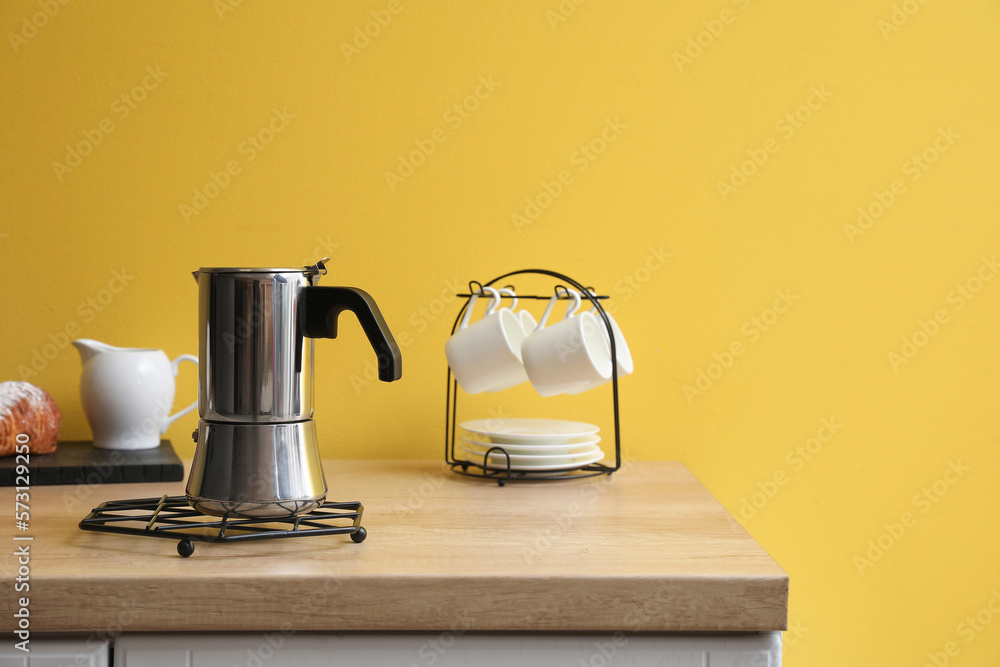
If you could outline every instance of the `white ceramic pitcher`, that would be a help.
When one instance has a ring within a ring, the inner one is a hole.
[[[80,353],[83,367],[80,385],[81,402],[93,433],[94,446],[101,449],[130,450],[150,449],[159,446],[161,436],[174,421],[197,407],[197,401],[173,415],[169,414],[175,396],[175,380],[180,362],[189,361],[198,364],[197,356],[183,354],[171,361],[162,350],[135,348],[120,348],[88,339],[78,339],[72,342]]]

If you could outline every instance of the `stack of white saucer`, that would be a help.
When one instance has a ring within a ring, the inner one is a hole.
[[[486,467],[495,470],[506,470],[508,455],[511,470],[522,472],[554,472],[572,470],[600,461],[605,457],[598,444],[601,440],[598,426],[576,421],[541,419],[510,419],[482,419],[463,422],[460,426],[466,432],[462,437],[467,460],[477,465]]]

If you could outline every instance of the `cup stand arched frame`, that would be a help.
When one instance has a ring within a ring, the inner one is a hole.
[[[449,366],[447,376],[445,452],[446,461],[455,473],[467,476],[494,479],[503,487],[507,481],[532,481],[577,479],[611,474],[621,468],[621,452],[617,353],[611,323],[600,301],[609,298],[603,295],[597,295],[590,289],[566,275],[543,269],[524,269],[504,274],[486,283],[470,281],[468,294],[457,294],[466,299],[455,320],[451,333],[455,332],[473,294],[488,296],[483,289],[513,276],[528,274],[549,276],[566,285],[556,285],[555,292],[559,298],[570,298],[565,288],[561,294],[558,289],[567,285],[579,292],[592,303],[607,329],[610,346],[612,369],[611,379],[613,403],[615,458],[615,467],[596,463],[561,472],[529,472],[512,470],[509,455],[502,445],[496,445],[488,449],[481,465],[471,460],[459,459],[455,456],[455,446],[459,388]],[[549,300],[552,295],[531,295],[517,294],[517,299]],[[498,454],[503,455],[506,465],[488,464],[491,457],[496,460]]]

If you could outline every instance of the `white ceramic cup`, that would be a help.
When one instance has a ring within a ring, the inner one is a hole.
[[[615,348],[615,356],[617,371],[617,375],[619,379],[632,373],[634,369],[633,359],[628,345],[618,324],[610,312],[604,311],[611,326]],[[578,394],[611,381],[610,376],[608,379],[597,382],[583,384],[578,387],[567,390],[567,394]],[[607,342],[609,338],[607,328],[595,306],[590,311]]]
[[[526,335],[518,317],[508,308],[497,308],[501,298],[498,291],[490,286],[482,289],[491,295],[492,299],[483,318],[471,324],[469,320],[479,294],[472,294],[458,329],[446,342],[445,349],[447,360],[458,383],[468,394],[476,394],[517,380],[524,371],[521,359],[521,344]]]
[[[580,304],[580,294],[573,290],[568,290],[574,299],[561,321],[545,327],[558,295],[551,299],[536,329],[522,344],[522,356],[525,369],[532,384],[538,393],[544,396],[552,396],[587,385],[608,380],[613,372],[609,346],[593,314],[586,312],[576,314]]]
[[[514,312],[518,319],[524,332],[525,337],[531,334],[537,326],[537,322],[531,313],[523,308],[520,312],[516,311],[518,300],[513,289],[504,287],[498,290],[501,295],[510,296],[512,299],[510,310]],[[489,389],[490,392],[496,392],[511,388],[528,381],[529,379],[522,365],[522,371],[518,377],[508,382]]]

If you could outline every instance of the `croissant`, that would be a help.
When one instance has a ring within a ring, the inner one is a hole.
[[[28,437],[29,453],[36,454],[47,454],[56,450],[61,420],[61,414],[55,401],[43,390],[27,382],[10,381],[0,383],[0,456],[9,456],[15,453],[18,442],[24,442],[24,436]]]

